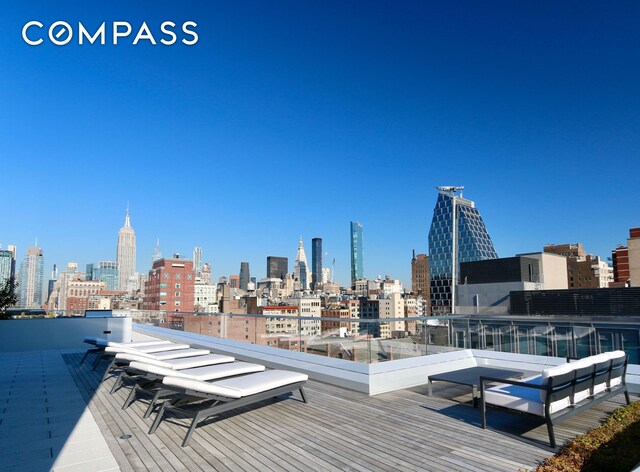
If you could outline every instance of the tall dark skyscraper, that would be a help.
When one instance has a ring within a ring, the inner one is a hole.
[[[247,262],[241,262],[240,275],[240,289],[245,290],[245,292],[248,288],[248,283],[250,282],[250,278],[249,263]]]
[[[320,284],[322,284],[322,238],[312,238],[312,289],[316,290]]]
[[[351,260],[351,278],[352,284],[357,280],[364,278],[363,271],[363,234],[362,225],[357,222],[351,222],[350,225]]]
[[[463,190],[463,187],[437,187],[439,192],[429,233],[429,260],[431,283],[431,305],[433,314],[447,314],[455,311],[452,302],[455,298],[455,285],[458,281],[459,267],[460,263],[491,259],[496,259],[497,255],[482,218],[473,201],[465,199],[455,193]]]
[[[283,280],[285,279],[288,273],[288,257],[271,256],[267,256],[267,278],[279,278]]]

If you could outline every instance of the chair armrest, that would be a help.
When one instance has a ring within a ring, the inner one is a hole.
[[[507,384],[544,390],[548,389],[546,385],[538,385],[527,382],[516,380],[512,380],[500,378],[486,377],[480,376],[480,383],[481,391],[484,392],[485,388],[485,382],[491,382]]]

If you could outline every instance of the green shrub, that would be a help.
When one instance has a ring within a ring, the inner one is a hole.
[[[615,472],[629,472],[640,462],[640,407],[640,402],[635,402],[630,405],[615,410],[603,424],[583,435],[577,437],[563,446],[559,452],[554,456],[545,460],[541,465],[536,468],[534,472],[571,472],[575,471],[598,472],[602,471]]]

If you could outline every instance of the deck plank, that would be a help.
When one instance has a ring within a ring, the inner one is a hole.
[[[545,424],[537,418],[498,409],[490,409],[488,413],[489,430],[481,430],[479,410],[472,407],[470,392],[467,388],[444,383],[435,383],[433,397],[427,396],[425,386],[373,396],[310,380],[305,388],[309,404],[300,402],[298,393],[221,414],[197,428],[187,448],[180,446],[186,431],[186,421],[174,418],[163,421],[154,435],[147,434],[153,418],[142,419],[148,402],[139,400],[126,410],[120,409],[129,390],[124,387],[112,395],[109,391],[114,379],[99,383],[106,364],[92,372],[88,365],[78,366],[80,355],[63,355],[69,370],[122,470],[202,471],[209,470],[235,472],[256,471],[279,472],[316,470],[334,472],[340,470],[367,471],[426,470],[448,472],[452,470],[485,471],[529,470],[556,451],[549,446]],[[624,401],[622,396],[592,408],[557,425],[556,436],[559,444],[596,426]],[[127,442],[118,438],[125,433],[133,435]]]

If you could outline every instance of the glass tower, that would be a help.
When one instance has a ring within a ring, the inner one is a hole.
[[[479,212],[475,207],[475,203],[455,194],[463,187],[437,187],[439,192],[428,237],[429,246],[431,301],[433,314],[445,314],[453,312],[451,299],[455,297],[455,285],[452,285],[452,280],[458,280],[459,268],[459,263],[498,258],[495,249]],[[456,233],[458,238],[453,238]]]
[[[312,241],[312,289],[317,289],[317,285],[322,284],[322,238],[313,238]]]
[[[14,277],[15,267],[15,263],[13,257],[13,252],[6,250],[0,250],[0,290],[5,284],[7,279]]]
[[[288,257],[268,256],[267,259],[267,278],[279,278],[283,280],[287,277],[288,271]]]
[[[87,280],[101,281],[105,282],[106,289],[110,291],[115,291],[119,290],[119,268],[117,262],[109,261],[103,261],[95,263],[86,264],[86,272]]]
[[[350,225],[351,233],[350,231],[351,251],[351,279],[353,284],[357,280],[363,279],[363,238],[362,225],[358,222],[351,222]]]

